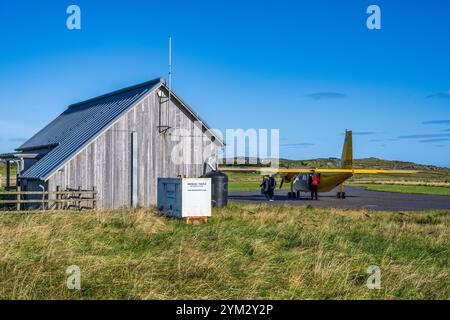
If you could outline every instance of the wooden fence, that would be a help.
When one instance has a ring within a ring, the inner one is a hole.
[[[62,190],[59,186],[55,192],[43,191],[23,191],[18,186],[16,191],[0,192],[0,209],[10,209],[19,211],[23,209],[36,209],[38,208],[44,210],[85,209],[95,209],[97,202],[97,191],[95,187],[90,190],[84,190],[80,187],[77,189],[70,189]],[[41,199],[36,199],[39,195]]]

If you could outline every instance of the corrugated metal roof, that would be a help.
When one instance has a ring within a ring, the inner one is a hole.
[[[112,123],[135,104],[138,100],[158,86],[164,81],[161,77],[145,83],[130,87],[69,106],[69,108],[53,121],[16,150],[24,150],[40,146],[51,145],[57,145],[39,161],[20,176],[25,178],[45,180],[67,160],[71,158],[76,152],[82,148],[107,126]]]

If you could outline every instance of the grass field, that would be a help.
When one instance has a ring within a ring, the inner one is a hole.
[[[354,159],[354,167],[362,169],[385,169],[416,170],[420,172],[416,174],[401,174],[391,175],[387,174],[369,175],[356,175],[351,178],[347,182],[351,184],[393,184],[410,185],[450,187],[450,168],[442,168],[430,165],[422,165],[410,162],[385,160],[376,158],[367,158],[363,159]],[[258,190],[262,177],[258,174],[252,173],[226,172],[229,177],[229,190]],[[336,158],[318,158],[320,159],[302,160],[292,160],[280,159],[280,167],[285,168],[338,168],[340,164],[340,160]],[[287,190],[289,184],[285,184]],[[249,165],[253,167],[256,165]]]
[[[229,191],[246,190],[260,190],[260,185],[262,182],[262,176],[258,174],[254,173],[229,172],[228,172],[226,172],[229,178],[229,182],[228,187]],[[285,189],[289,188],[289,184],[287,183],[283,185],[284,190]],[[277,189],[279,186],[280,180],[277,176],[277,182],[278,184]]]
[[[6,184],[6,168],[5,164],[0,162],[0,191],[4,191],[4,188]],[[10,168],[11,182],[11,186],[15,186],[16,184],[16,168],[15,164],[12,164]]]
[[[367,188],[368,190],[392,192],[419,194],[450,195],[450,187],[446,186],[420,185],[422,183],[417,182],[418,185],[400,184],[384,184],[378,180],[377,183],[361,183],[354,181],[347,184],[353,186],[361,186]],[[234,172],[230,177],[230,180],[228,185],[229,191],[248,190],[259,190],[261,181],[259,181],[260,177],[261,176],[255,175],[246,179],[242,179],[242,177],[236,177]],[[289,190],[289,183],[285,183],[282,189]]]
[[[230,181],[228,185],[228,191],[247,190],[259,190],[261,189],[260,185],[262,181]],[[285,183],[287,184],[283,184],[283,189],[289,189],[289,183]],[[278,181],[277,190],[279,186],[280,181]]]
[[[0,298],[5,299],[207,299],[311,299],[450,299],[450,212],[386,213],[367,211],[326,210],[303,207],[273,207],[231,203],[228,209],[214,210],[212,218],[206,224],[191,226],[180,221],[156,216],[153,210],[105,212],[66,212],[0,213]],[[81,270],[81,291],[69,291],[66,287],[66,267],[77,264]],[[366,271],[369,265],[378,265],[381,269],[381,290],[369,290],[366,286],[368,275]]]
[[[362,186],[370,190],[378,191],[393,192],[405,193],[416,194],[424,194],[445,195],[450,196],[450,187],[446,187],[424,186],[402,185],[375,184],[355,184],[361,186]]]
[[[230,191],[245,190],[259,190],[260,188],[260,182],[238,182],[232,181],[234,182],[229,182],[228,186],[228,190]]]
[[[409,176],[409,179],[390,176],[388,175],[375,175],[372,177],[366,175],[353,177],[346,182],[346,185],[350,185],[363,186],[370,190],[396,192],[422,194],[427,194],[450,195],[450,182],[442,178],[446,176],[439,176],[439,178],[435,180],[431,177],[429,177],[430,173],[423,173],[413,178]],[[229,179],[229,191],[246,190],[259,190],[262,178],[261,175],[254,173],[232,172],[227,172]],[[289,183],[284,183],[283,189],[289,190]],[[280,178],[278,176],[278,185],[280,182]]]
[[[0,163],[0,175],[4,177],[6,176],[6,165],[4,163]],[[10,166],[10,170],[11,176],[14,176],[16,173],[16,166],[15,164],[11,164]]]

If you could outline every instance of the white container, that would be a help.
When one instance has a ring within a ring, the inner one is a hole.
[[[211,216],[211,178],[158,178],[157,208],[159,213],[170,216],[182,218],[187,217],[206,217]]]

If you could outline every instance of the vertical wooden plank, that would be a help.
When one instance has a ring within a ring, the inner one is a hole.
[[[122,162],[123,162],[122,156],[123,143],[122,136],[123,134],[122,121],[120,121],[114,125],[113,130],[113,140],[112,140],[114,147],[114,151],[113,155],[114,163],[113,169],[114,175],[114,179],[113,188],[115,197],[114,200],[114,207],[117,208],[122,206],[123,200],[123,181],[121,181],[123,176]]]
[[[131,112],[125,116],[121,120],[121,127],[123,131],[120,137],[121,144],[120,148],[118,145],[117,153],[120,153],[120,156],[122,164],[120,165],[121,175],[120,188],[122,193],[121,195],[120,206],[129,207],[131,203],[131,189],[129,185],[130,183],[130,172],[129,174],[131,157],[130,154],[130,129],[132,125],[129,120]]]
[[[148,109],[148,102],[146,98],[143,103],[142,107],[141,118],[141,125],[139,139],[141,149],[139,150],[140,154],[140,159],[141,163],[139,165],[140,171],[139,176],[141,188],[140,191],[140,201],[143,206],[147,206],[148,185],[147,177],[148,175],[148,130],[148,123],[146,120],[146,113]]]
[[[149,199],[149,204],[156,204],[156,188],[155,179],[156,181],[155,168],[156,164],[154,161],[154,150],[156,142],[156,130],[153,119],[155,117],[152,115],[156,114],[158,103],[158,98],[156,94],[152,94],[149,98],[149,110],[148,119],[150,124],[149,133],[149,143],[150,143],[149,147],[150,151],[149,158],[149,186],[150,190]]]
[[[17,211],[20,211],[21,209],[21,196],[20,191],[21,193],[21,187],[19,186],[17,186],[17,190],[16,188],[17,194],[16,198],[17,202],[16,207]]]
[[[78,193],[79,199],[77,203],[78,209],[81,210],[81,206],[82,202],[81,199],[83,195],[81,192],[82,188],[82,186],[80,186],[78,187],[79,195]]]
[[[104,182],[105,186],[105,193],[103,197],[104,207],[106,209],[110,209],[113,205],[113,200],[112,202],[113,197],[112,172],[112,154],[113,150],[111,150],[111,144],[112,146],[111,139],[112,139],[110,130],[108,130],[105,137],[105,148],[104,152],[105,158]]]
[[[138,165],[140,169],[138,178],[140,187],[139,190],[139,200],[141,205],[146,206],[147,184],[146,178],[147,172],[147,166],[146,164],[148,140],[146,135],[147,131],[147,122],[144,120],[146,119],[147,99],[144,99],[141,105],[139,115],[139,119],[140,127],[136,129],[139,134],[139,156]]]
[[[152,167],[152,188],[153,186],[152,198],[151,200],[153,204],[156,204],[157,182],[159,164],[157,160],[158,147],[159,143],[159,137],[156,120],[157,120],[157,117],[150,117],[151,124],[152,136],[152,155],[151,159]],[[157,95],[153,95],[153,106],[154,114],[156,114],[156,110],[158,110],[159,103],[159,99]]]
[[[97,203],[98,209],[103,209],[103,197],[105,193],[105,180],[104,176],[105,168],[105,134],[103,134],[98,140],[96,147],[96,154],[98,165],[96,172],[96,185],[98,194],[97,195]]]
[[[93,186],[92,189],[92,199],[93,197],[92,206],[95,211],[97,208],[97,204],[96,199],[97,201],[97,191],[95,186]]]
[[[60,188],[60,187],[58,184],[56,187],[56,193],[57,191],[56,198],[56,209],[59,210],[60,210],[60,205],[61,203],[59,202],[62,198],[60,194],[57,193],[61,191]]]
[[[131,158],[132,156],[131,165],[131,199],[131,204],[133,208],[136,208],[138,203],[138,171],[137,173],[138,167],[138,154],[137,149],[138,143],[137,138],[137,134],[134,130],[131,134]]]
[[[130,134],[132,138],[130,141],[132,141],[131,148],[130,176],[132,175],[131,179],[133,183],[132,188],[133,191],[136,195],[133,201],[133,207],[140,203],[142,198],[141,197],[142,187],[135,188],[134,184],[139,184],[142,171],[139,165],[142,163],[141,159],[142,153],[141,138],[137,139],[136,138],[139,134],[139,138],[142,128],[142,121],[141,110],[142,104],[140,104],[135,108],[135,112],[133,112],[133,127]]]
[[[117,187],[116,187],[118,182],[116,180],[118,176],[116,169],[117,162],[115,157],[117,150],[117,148],[115,142],[115,133],[114,128],[111,134],[111,138],[110,145],[111,155],[110,159],[111,163],[111,186],[112,196],[111,198],[112,208],[117,208],[119,207],[118,203],[120,200],[120,195],[117,191]]]
[[[92,168],[93,159],[92,154],[92,144],[90,144],[86,150],[86,163],[85,163],[87,174],[86,179],[86,183],[84,184],[86,189],[91,189],[92,187],[92,177],[93,173]]]
[[[144,180],[145,186],[145,201],[144,206],[151,206],[151,198],[152,186],[151,181],[152,177],[151,170],[151,150],[152,136],[153,132],[151,130],[151,121],[148,120],[151,113],[151,105],[150,94],[146,99],[146,106],[144,116],[144,121],[146,125],[144,130],[146,131],[144,132],[146,143],[146,151],[145,164],[146,171],[144,176],[145,182]]]

